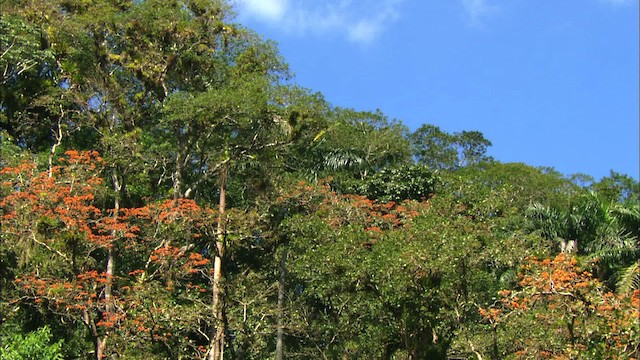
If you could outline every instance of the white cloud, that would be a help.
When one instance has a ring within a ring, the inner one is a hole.
[[[238,4],[240,17],[249,17],[278,28],[291,34],[300,35],[312,34],[318,36],[330,34],[337,34],[345,37],[352,42],[366,44],[375,40],[388,26],[399,18],[399,5],[405,0],[326,0],[321,2],[314,0],[240,0]]]
[[[369,43],[379,33],[380,29],[378,25],[374,22],[370,20],[361,20],[353,26],[348,28],[349,39],[356,42]]]
[[[476,26],[480,25],[483,19],[491,14],[496,12],[498,8],[494,5],[490,5],[486,0],[462,0],[462,4],[469,18],[471,25]]]
[[[250,16],[267,21],[279,21],[284,15],[289,5],[287,0],[244,0],[241,4],[242,7]]]

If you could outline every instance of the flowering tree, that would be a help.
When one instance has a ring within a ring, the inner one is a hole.
[[[12,302],[15,306],[35,308],[45,314],[57,314],[66,324],[84,324],[93,341],[95,359],[115,353],[125,354],[128,350],[160,346],[171,355],[177,351],[203,353],[197,344],[185,345],[189,339],[175,339],[171,334],[183,331],[197,332],[200,327],[206,328],[211,319],[201,314],[210,302],[204,293],[211,282],[205,250],[205,239],[211,238],[216,216],[213,211],[200,207],[192,200],[177,199],[132,209],[101,209],[97,207],[98,200],[108,201],[99,175],[103,162],[98,153],[69,151],[58,160],[60,164],[40,173],[32,162],[2,169],[4,198],[1,202],[3,233],[3,252],[10,253],[18,259],[19,267],[14,279],[15,290]],[[114,270],[112,256],[118,256],[119,268]],[[121,346],[107,347],[108,339]],[[205,336],[202,345],[208,344]]]
[[[118,296],[110,296],[112,277],[100,264],[104,259],[106,250],[112,247],[116,238],[133,236],[134,229],[128,229],[108,214],[95,206],[95,197],[100,191],[103,180],[98,175],[103,162],[97,152],[68,151],[58,160],[61,165],[50,167],[48,171],[38,172],[34,163],[24,162],[19,166],[4,168],[0,173],[5,180],[2,185],[7,194],[1,202],[3,229],[8,250],[20,255],[21,274],[14,281],[21,295],[16,301],[38,307],[84,324],[93,338],[96,357],[100,358],[104,353],[109,325],[114,324],[121,316],[117,306]]]
[[[558,359],[631,358],[638,355],[638,345],[640,310],[640,291],[636,290],[633,294],[617,295],[609,291],[587,271],[582,270],[578,265],[577,260],[565,254],[560,254],[553,259],[529,259],[521,268],[519,285],[515,290],[501,290],[499,302],[487,309],[481,308],[480,313],[506,343],[498,344],[498,336],[494,337],[493,357],[511,357],[525,359],[553,358]]]

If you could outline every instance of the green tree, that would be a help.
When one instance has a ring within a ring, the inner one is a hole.
[[[307,189],[307,196],[295,196],[303,202],[296,206],[297,212],[283,223],[282,230],[289,240],[288,295],[289,303],[287,333],[290,351],[304,357],[445,358],[451,346],[468,348],[467,339],[456,339],[455,333],[474,333],[473,324],[480,320],[475,304],[491,303],[490,289],[499,290],[506,273],[533,251],[527,248],[534,239],[506,227],[513,222],[506,208],[500,216],[473,217],[453,196],[437,194],[430,200],[378,203],[361,196],[319,193],[312,187]]]
[[[618,173],[612,170],[610,175],[591,185],[590,188],[592,190],[609,201],[625,203],[630,202],[637,202],[640,198],[640,184],[638,181],[627,175]]]
[[[341,191],[348,193],[356,193],[365,196],[370,199],[385,202],[393,201],[398,202],[406,200],[425,200],[432,196],[435,192],[436,185],[438,180],[434,173],[427,167],[423,165],[411,165],[395,168],[384,168],[374,174],[368,176],[361,180],[355,181],[348,186],[344,184],[338,184],[338,186],[343,185]]]
[[[2,52],[0,56],[0,68],[3,69],[0,79],[0,123],[3,130],[7,131],[9,136],[30,146],[35,146],[44,139],[48,139],[52,135],[47,127],[34,123],[32,114],[45,110],[37,104],[42,103],[41,99],[52,99],[51,95],[57,93],[54,75],[49,69],[55,62],[54,56],[46,41],[46,36],[41,29],[22,18],[10,13],[10,7],[3,6],[3,14],[0,18],[0,48]]]
[[[459,166],[467,166],[480,163],[482,161],[490,160],[491,158],[486,155],[487,149],[492,145],[490,141],[486,139],[482,133],[478,131],[461,131],[463,132],[454,134],[456,140],[456,144],[458,148]]]
[[[378,171],[386,167],[406,164],[410,162],[410,155],[409,144],[406,138],[407,130],[405,126],[396,121],[390,121],[381,111],[371,112],[361,112],[350,109],[335,108],[329,115],[330,123],[326,129],[317,134],[312,147],[309,152],[314,158],[316,177],[336,176],[340,175],[349,178],[362,179],[372,172]]]
[[[477,164],[492,159],[486,155],[488,147],[491,146],[491,142],[485,138],[481,132],[477,131],[463,131],[459,133],[450,134],[443,131],[437,126],[428,124],[424,124],[410,135],[413,155],[418,163],[425,165],[434,170],[451,170],[466,166]]]
[[[232,172],[239,167],[251,164],[253,160],[259,156],[264,164],[269,162],[270,154],[290,141],[291,137],[292,124],[282,119],[288,119],[286,112],[277,107],[269,106],[272,95],[271,83],[267,73],[258,72],[244,75],[232,80],[220,88],[193,95],[178,93],[168,101],[165,111],[166,125],[172,138],[177,139],[176,150],[176,164],[173,180],[173,193],[175,198],[182,196],[183,166],[192,165],[196,168],[189,172],[192,176],[191,181],[184,195],[189,196],[200,184],[205,183],[212,175],[218,177],[218,210],[221,217],[218,222],[214,270],[213,305],[217,326],[216,334],[212,336],[212,350],[209,355],[212,360],[222,356],[226,334],[224,318],[223,281],[223,263],[226,257],[227,237],[222,218],[227,208],[227,193],[229,180],[233,178]],[[251,60],[242,52],[239,71],[253,71],[254,67],[242,63]],[[254,50],[246,50],[253,54]]]
[[[442,131],[438,126],[425,124],[411,134],[412,150],[415,157],[419,164],[423,164],[434,170],[454,169],[458,162],[458,154],[454,144],[455,141],[454,136]]]
[[[16,333],[9,336],[3,336],[0,345],[0,358],[8,360],[63,360],[63,355],[61,349],[63,346],[63,341],[61,340],[51,344],[52,336],[50,329],[45,326],[24,336],[20,334]]]

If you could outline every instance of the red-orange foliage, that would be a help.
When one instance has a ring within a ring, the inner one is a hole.
[[[109,328],[116,327],[125,316],[121,306],[112,306],[121,303],[119,296],[113,296],[107,301],[102,296],[105,284],[109,281],[107,273],[91,270],[79,274],[73,279],[68,280],[57,278],[44,277],[34,274],[27,274],[13,281],[21,288],[23,295],[22,302],[26,298],[50,311],[89,325],[93,322],[98,326]],[[116,310],[111,312],[107,311],[108,307]]]
[[[3,181],[3,186],[8,193],[0,202],[0,207],[3,211],[2,218],[4,231],[18,238],[29,238],[50,245],[54,241],[64,236],[78,238],[100,247],[109,246],[113,239],[112,230],[122,229],[121,224],[117,224],[113,219],[104,217],[102,211],[93,204],[97,187],[104,181],[98,175],[103,162],[96,152],[88,152],[66,151],[66,157],[59,159],[61,165],[51,168],[51,174],[47,171],[37,172],[35,164],[26,162],[15,168],[4,168],[0,173],[9,179]],[[48,223],[53,229],[53,233],[38,233],[38,225]]]
[[[400,203],[392,202],[379,202],[360,195],[348,194],[342,195],[332,191],[326,183],[319,186],[312,186],[301,181],[284,195],[279,197],[277,202],[282,205],[297,208],[300,212],[317,213],[325,218],[327,223],[333,227],[341,227],[347,225],[358,225],[371,234],[376,235],[385,230],[399,228],[406,225],[411,219],[421,214],[419,210],[424,210],[430,206],[428,202],[407,201]]]
[[[520,348],[515,354],[520,358],[629,358],[638,351],[638,343],[640,314],[640,291],[636,291],[631,294],[616,294],[611,292],[589,273],[579,267],[576,259],[565,254],[561,254],[552,259],[530,259],[522,266],[518,288],[512,291],[504,290],[500,292],[500,303],[490,309],[480,309],[480,314],[495,326],[499,324],[508,330],[511,323],[520,328],[512,330],[526,333],[515,345]],[[542,333],[532,329],[545,329]]]
[[[193,298],[206,297],[210,262],[200,251],[204,248],[203,243],[213,238],[217,219],[216,212],[208,208],[201,207],[192,200],[184,199],[162,201],[141,208],[121,209],[115,215],[113,209],[100,209],[95,198],[104,192],[102,179],[99,175],[104,163],[97,152],[68,151],[58,161],[59,165],[45,171],[38,171],[34,163],[28,162],[1,170],[3,198],[0,202],[3,232],[9,248],[17,253],[42,253],[44,257],[26,256],[21,264],[23,273],[13,280],[19,295],[13,303],[36,306],[46,312],[58,314],[68,320],[85,324],[93,337],[119,336],[123,339],[132,339],[144,331],[147,340],[163,341],[171,336],[170,324],[181,316],[193,316],[189,314],[172,313],[163,308],[166,304],[155,302],[152,295],[148,298],[143,296],[150,291],[161,291],[165,293],[183,291]],[[120,277],[107,274],[105,255],[110,248],[116,256],[128,256],[127,262],[115,261]],[[158,323],[162,313],[167,318],[163,327]],[[150,286],[149,282],[155,282],[160,286]],[[200,241],[199,246],[193,247],[195,241]]]

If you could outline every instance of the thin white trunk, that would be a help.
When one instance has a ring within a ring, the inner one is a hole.
[[[108,244],[107,253],[107,259],[105,273],[106,271],[106,281],[104,291],[104,296],[106,313],[111,314],[113,313],[114,309],[112,302],[112,282],[115,269],[115,255],[114,244]],[[122,187],[115,168],[112,173],[112,180],[115,193],[114,200],[114,205],[112,217],[117,221],[120,207],[120,199]],[[105,351],[108,335],[105,334],[102,338],[97,337],[97,346],[96,351],[97,359],[102,359]],[[114,229],[111,233],[114,241],[117,235],[117,234]]]
[[[63,136],[61,124],[61,117],[58,121],[57,126],[57,132],[53,132],[56,139],[56,143],[52,145],[49,156],[48,161],[49,168],[48,177],[51,178],[53,174],[53,158],[55,155],[56,150],[59,145],[60,147],[63,137]]]
[[[225,236],[224,215],[226,208],[226,186],[228,175],[228,164],[225,162],[220,174],[220,183],[219,214],[218,218],[216,242],[215,246],[216,252],[214,260],[213,292],[212,307],[214,319],[214,328],[212,332],[209,354],[209,360],[223,360],[225,340],[225,333],[223,287],[223,276],[222,269],[225,252]]]

